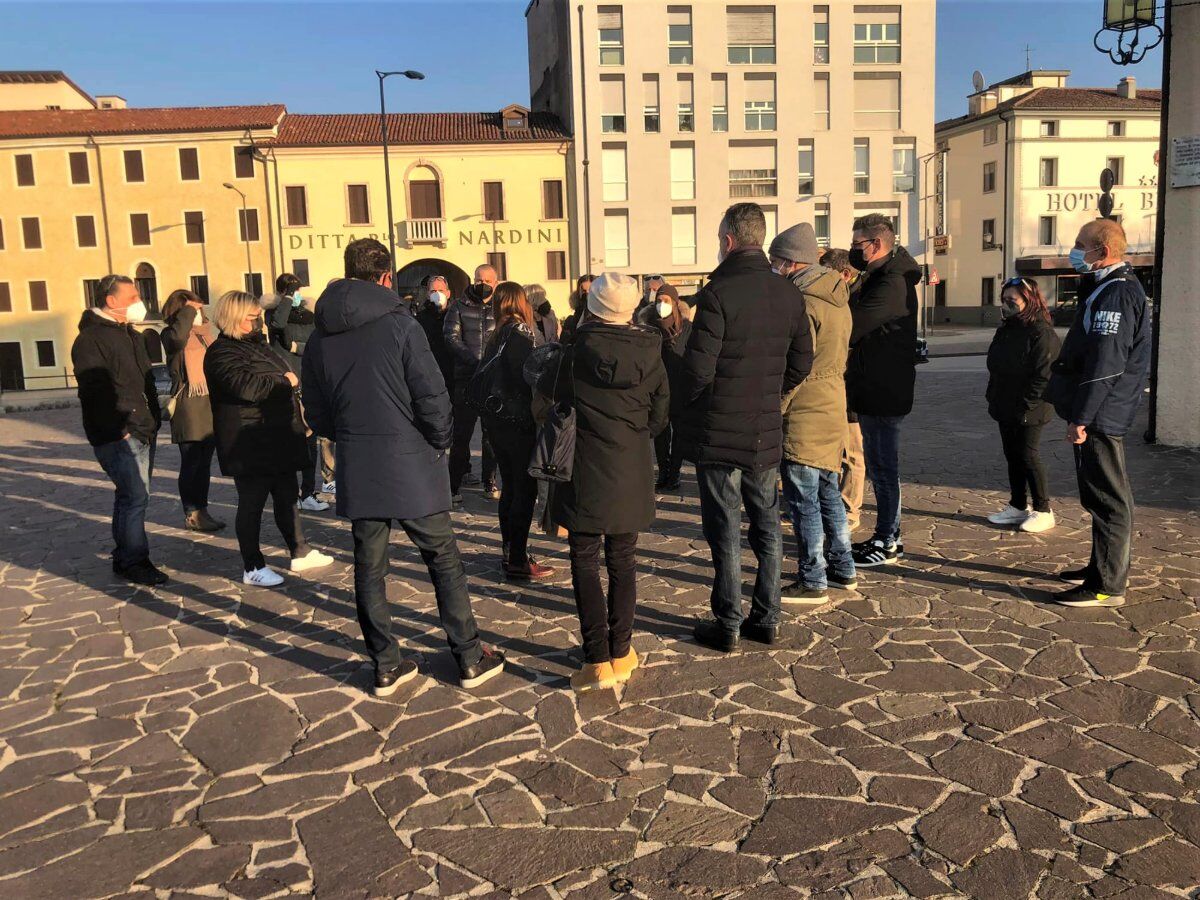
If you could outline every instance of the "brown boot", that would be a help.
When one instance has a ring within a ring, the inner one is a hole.
[[[226,527],[226,523],[216,519],[209,514],[206,507],[187,514],[185,518],[185,526],[188,530],[207,533],[218,531]]]

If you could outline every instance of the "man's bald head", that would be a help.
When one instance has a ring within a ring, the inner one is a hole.
[[[1104,259],[1096,263],[1096,268],[1104,268],[1124,261],[1127,246],[1127,237],[1121,224],[1110,219],[1097,219],[1083,225],[1075,245],[1087,251],[1103,249]]]
[[[474,282],[488,285],[493,288],[498,284],[498,275],[495,268],[489,264],[484,264],[477,267],[474,273]]]

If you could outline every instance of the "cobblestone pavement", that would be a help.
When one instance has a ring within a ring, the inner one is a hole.
[[[242,587],[233,535],[196,539],[179,529],[172,447],[162,449],[152,508],[152,547],[174,579],[162,590],[135,589],[112,579],[107,555],[110,490],[81,438],[75,410],[0,417],[0,896],[17,898],[291,896],[757,897],[1188,897],[1200,883],[1200,614],[1200,454],[1129,445],[1139,509],[1131,602],[1121,610],[1060,610],[1044,604],[1055,571],[1084,558],[1088,530],[1056,424],[1045,437],[1061,526],[1045,537],[992,529],[983,517],[1005,501],[999,445],[981,407],[982,375],[929,368],[921,373],[919,407],[906,428],[906,562],[896,570],[867,572],[860,592],[789,619],[781,646],[720,657],[688,641],[692,619],[706,611],[710,576],[693,487],[661,504],[660,530],[644,537],[636,645],[646,664],[622,692],[572,696],[565,678],[577,663],[577,624],[567,578],[526,590],[498,581],[494,506],[474,492],[457,520],[482,628],[510,654],[511,670],[472,695],[457,689],[419,557],[397,537],[390,586],[404,641],[421,655],[424,674],[387,702],[373,699],[353,611],[348,529],[330,513],[305,516],[314,543],[335,553],[337,567],[269,590]],[[217,482],[215,513],[232,521],[231,486]],[[562,545],[538,542],[565,575]]]

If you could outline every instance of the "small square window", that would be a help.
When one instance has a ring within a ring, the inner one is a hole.
[[[995,221],[994,219],[985,219],[982,223],[982,250],[992,250],[997,249]]]
[[[261,297],[263,294],[263,278],[261,273],[244,273],[244,289],[255,297]]]
[[[190,290],[206,302],[210,299],[209,292],[209,281],[207,275],[194,275],[190,277]]]
[[[983,144],[988,145],[995,144],[998,139],[998,127],[995,123],[985,126],[983,134]]]
[[[551,281],[561,281],[566,279],[566,256],[564,251],[548,251],[546,255],[547,265],[547,279]]]
[[[42,368],[51,368],[57,365],[54,342],[50,340],[37,340],[35,344],[38,366]]]
[[[1044,120],[1040,122],[1040,137],[1057,137],[1059,133],[1059,123],[1055,120]]]
[[[307,259],[295,258],[292,265],[292,271],[301,282],[302,286],[310,286],[310,275],[309,262]]]
[[[1112,137],[1121,137],[1125,135],[1125,125],[1124,121],[1109,121],[1107,124],[1107,136]]]

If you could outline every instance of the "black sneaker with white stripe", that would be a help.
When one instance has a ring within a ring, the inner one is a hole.
[[[895,564],[903,555],[903,545],[895,543],[886,543],[876,537],[853,546],[852,551],[853,560],[856,568],[867,568]]]

